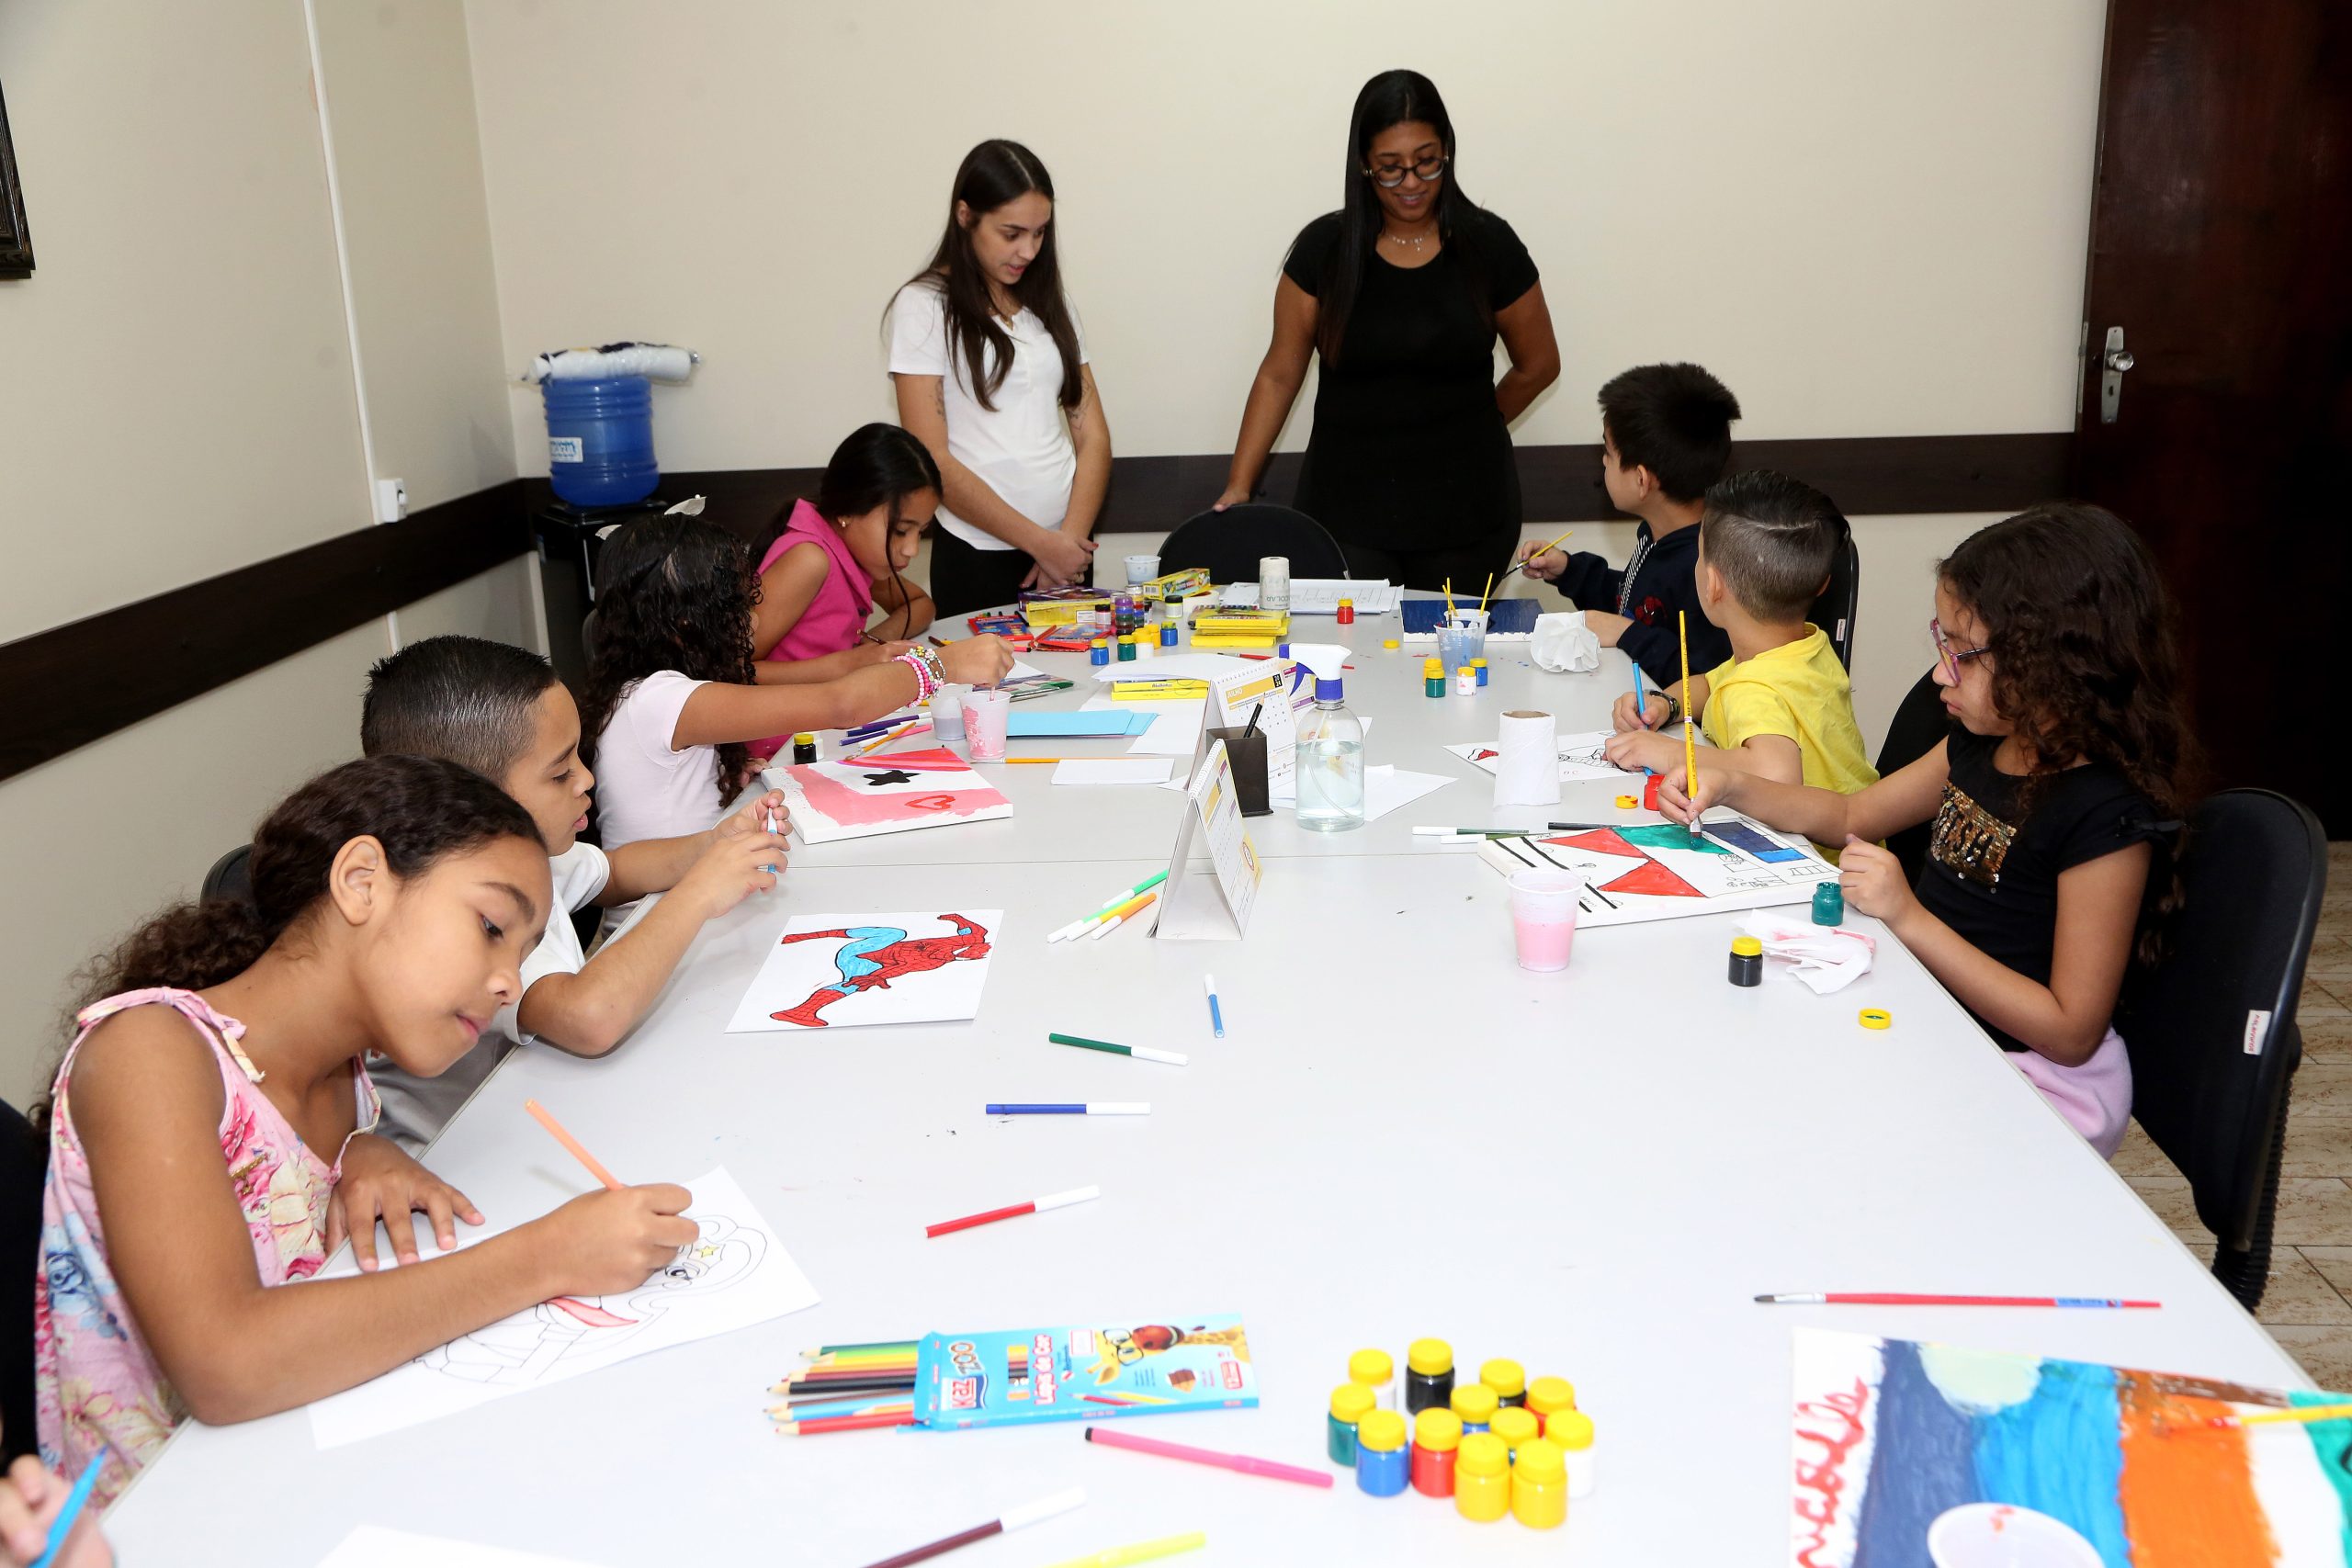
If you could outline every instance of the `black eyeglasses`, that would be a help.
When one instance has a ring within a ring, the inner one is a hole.
[[[1432,159],[1411,165],[1384,165],[1364,168],[1362,172],[1384,188],[1394,188],[1402,185],[1408,172],[1425,182],[1433,181],[1442,174],[1449,161],[1449,155],[1442,154]]]

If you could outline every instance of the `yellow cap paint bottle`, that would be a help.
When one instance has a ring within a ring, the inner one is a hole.
[[[1594,1487],[1594,1426],[1589,1416],[1575,1410],[1557,1412],[1546,1421],[1546,1439],[1562,1449],[1566,1465],[1570,1498],[1581,1498],[1590,1495]]]
[[[1376,1407],[1372,1390],[1350,1382],[1338,1386],[1330,1396],[1327,1427],[1327,1452],[1332,1463],[1351,1468],[1356,1463],[1358,1426],[1363,1416],[1371,1413]]]
[[[1449,1402],[1450,1409],[1462,1420],[1465,1433],[1476,1434],[1488,1431],[1498,1406],[1498,1401],[1493,1390],[1480,1382],[1455,1386]]]
[[[1542,1430],[1542,1424],[1538,1418],[1521,1406],[1503,1406],[1497,1411],[1490,1425],[1490,1432],[1504,1442],[1507,1450],[1514,1455],[1521,1447],[1538,1438]]]
[[[1558,1446],[1541,1438],[1530,1439],[1519,1449],[1511,1467],[1511,1512],[1522,1524],[1538,1529],[1556,1528],[1566,1520],[1568,1494],[1565,1459]]]
[[[1526,1386],[1524,1370],[1520,1363],[1512,1359],[1497,1358],[1487,1361],[1481,1366],[1479,1382],[1495,1391],[1500,1404],[1510,1406],[1523,1404]]]
[[[1397,1392],[1393,1359],[1386,1351],[1375,1348],[1356,1350],[1350,1358],[1348,1371],[1350,1381],[1372,1389],[1379,1408],[1395,1410],[1397,1404]]]
[[[1454,1478],[1454,1499],[1457,1512],[1466,1518],[1482,1522],[1500,1519],[1510,1509],[1510,1474],[1507,1452],[1500,1439],[1487,1432],[1464,1435],[1457,1448]]]
[[[1554,1375],[1535,1378],[1527,1386],[1524,1407],[1532,1413],[1547,1420],[1555,1411],[1575,1409],[1575,1392],[1573,1384],[1565,1379]]]

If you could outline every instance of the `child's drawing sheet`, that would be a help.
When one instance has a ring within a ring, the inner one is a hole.
[[[1640,778],[1640,773],[1620,769],[1606,758],[1604,748],[1611,735],[1609,730],[1558,735],[1559,780],[1564,783],[1601,779]],[[1493,742],[1447,745],[1444,750],[1492,775],[1498,770],[1499,751]]]
[[[1790,1562],[1802,1568],[1928,1563],[1929,1529],[1952,1510],[1992,1505],[1978,1530],[2020,1537],[2018,1551],[1969,1555],[1968,1562],[2142,1564],[2342,1564],[2347,1527],[2343,1484],[2352,1438],[2345,1420],[2215,1428],[2209,1421],[2346,1401],[2346,1394],[2258,1389],[2210,1379],[1800,1327],[1794,1331]]]
[[[1478,850],[1481,857],[1505,874],[1524,869],[1558,869],[1575,872],[1585,880],[1578,921],[1588,925],[1614,925],[1807,901],[1815,884],[1838,877],[1838,868],[1822,860],[1803,839],[1777,833],[1748,818],[1720,809],[1703,823],[1701,837],[1671,823],[1630,824],[1488,840]]]
[[[978,774],[965,759],[945,747],[768,768],[767,780],[787,793],[793,829],[810,844],[1012,816],[1010,801]]]
[[[772,947],[727,1027],[729,1032],[821,1029],[829,1027],[971,1020],[978,1014],[994,937],[1001,922],[1001,910],[808,915],[793,918]]]
[[[320,1563],[318,1568],[412,1568],[429,1563],[435,1568],[594,1568],[577,1560],[482,1545],[371,1525],[356,1526]]]
[[[314,1440],[320,1449],[337,1447],[442,1417],[502,1397],[596,1371],[628,1359],[763,1323],[813,1305],[820,1298],[736,1181],[721,1168],[686,1183],[695,1199],[685,1214],[698,1224],[700,1235],[636,1291],[603,1296],[555,1298],[455,1340],[372,1381],[309,1405]],[[346,1250],[319,1278],[356,1273]],[[419,1268],[444,1257],[427,1239]],[[476,1233],[460,1245],[475,1245],[493,1233]]]

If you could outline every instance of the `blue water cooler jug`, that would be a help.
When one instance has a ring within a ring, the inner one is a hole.
[[[650,382],[643,377],[599,379],[547,379],[542,385],[549,448],[549,480],[555,494],[580,507],[624,505],[642,500],[653,491],[660,477],[651,437]]]

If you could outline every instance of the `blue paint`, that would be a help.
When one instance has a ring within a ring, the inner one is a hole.
[[[1804,859],[1803,852],[1781,844],[1742,823],[1710,822],[1702,825],[1703,835],[1743,852],[1758,861],[1768,863],[1781,863]]]
[[[2312,1446],[2321,1470],[2334,1490],[2348,1521],[2352,1519],[2352,1420],[2335,1419],[2306,1423],[2301,1428]],[[2300,1392],[2289,1393],[2290,1404],[2297,1407],[2343,1403],[2340,1393]],[[2352,1561],[2352,1523],[2347,1523],[2341,1538],[2347,1561]]]
[[[2044,1360],[2032,1396],[2022,1403],[1975,1417],[1975,1472],[1983,1499],[2037,1509],[2072,1526],[2095,1546],[2107,1568],[2132,1568],[2120,1498],[2122,1461],[2117,1376],[2113,1368],[2072,1361]]]
[[[1973,1459],[1973,1422],[1951,1405],[1925,1372],[1916,1344],[1890,1339],[1883,1346],[1884,1371],[1878,1388],[1871,1463],[1857,1525],[1852,1568],[1920,1568],[1928,1529],[1939,1515],[1954,1506],[1982,1500]]]

